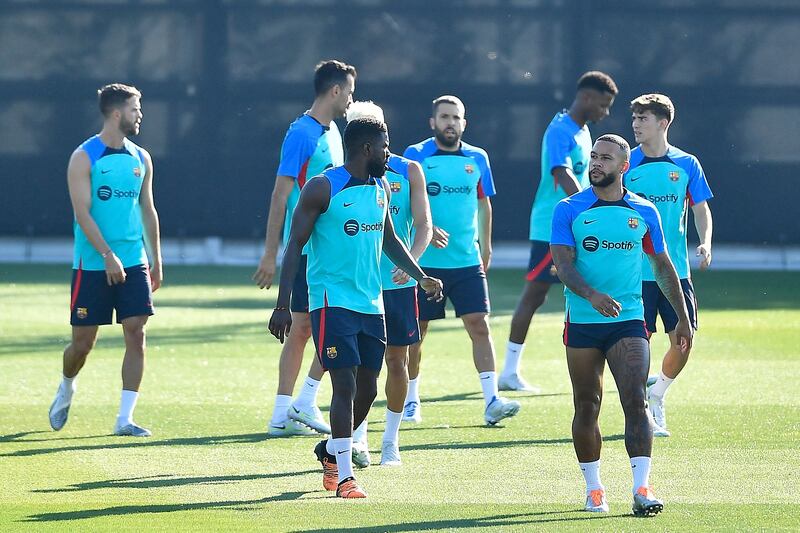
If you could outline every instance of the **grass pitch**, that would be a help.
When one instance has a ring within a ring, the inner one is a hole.
[[[322,489],[319,468],[312,453],[316,438],[268,439],[264,433],[275,393],[279,344],[265,330],[276,291],[260,291],[249,282],[251,268],[166,268],[166,286],[155,295],[157,311],[148,328],[148,363],[136,419],[154,431],[152,439],[136,440],[110,436],[119,400],[122,343],[120,327],[101,327],[100,340],[78,380],[78,389],[67,426],[59,433],[50,431],[46,413],[58,384],[61,352],[68,338],[69,268],[57,266],[0,265],[0,531],[170,530],[393,531],[454,530],[519,531],[532,530],[800,530],[800,492],[797,488],[800,398],[796,392],[800,367],[800,274],[794,273],[712,272],[695,275],[701,327],[689,365],[670,390],[667,406],[672,437],[655,441],[652,481],[657,495],[665,500],[665,512],[652,519],[630,517],[630,470],[622,439],[623,421],[610,372],[606,372],[606,393],[601,419],[604,441],[602,474],[612,513],[599,516],[581,512],[584,486],[570,441],[571,393],[561,342],[563,299],[558,288],[534,321],[523,361],[524,375],[543,389],[540,395],[508,394],[522,401],[522,412],[499,428],[482,427],[483,405],[466,335],[456,318],[433,323],[425,347],[421,384],[423,423],[401,426],[402,468],[371,467],[356,473],[370,496],[366,501],[340,501]],[[491,322],[501,364],[511,316],[523,280],[519,271],[493,271],[489,275],[494,312]],[[370,415],[370,441],[374,462],[378,462],[385,404],[381,393]],[[652,370],[657,370],[667,341],[661,333],[654,338]],[[326,411],[331,387],[323,381],[319,402]]]

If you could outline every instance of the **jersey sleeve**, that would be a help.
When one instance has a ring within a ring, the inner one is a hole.
[[[421,156],[422,152],[413,145],[407,147],[403,154],[403,157],[410,160],[422,163],[422,158]]]
[[[565,167],[572,168],[572,161],[569,154],[575,143],[574,136],[570,135],[563,127],[556,127],[546,131],[544,142],[547,150],[548,158],[548,166],[550,171],[557,167]]]
[[[307,164],[316,149],[316,142],[312,139],[302,130],[293,128],[288,131],[284,139],[281,149],[281,157],[277,175],[291,177],[296,179],[303,173],[303,169]]]
[[[643,217],[647,226],[647,231],[643,237],[643,251],[649,255],[654,255],[662,253],[667,251],[661,220],[658,210],[653,206],[644,206],[639,211]]]
[[[556,206],[553,213],[551,237],[550,244],[559,245],[563,245],[575,247],[575,243],[574,234],[572,230],[572,226],[573,218],[571,206],[566,200],[562,200]]]
[[[487,154],[483,153],[479,153],[474,156],[481,175],[478,184],[477,189],[478,199],[494,196],[496,192],[489,160]]]
[[[689,176],[687,188],[687,197],[689,201],[689,205],[694,205],[705,201],[713,197],[712,193],[701,165],[699,161],[694,157],[692,157],[689,164],[689,168],[686,169]]]

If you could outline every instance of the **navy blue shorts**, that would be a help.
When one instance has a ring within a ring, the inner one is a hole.
[[[449,269],[422,267],[427,275],[441,280],[443,284],[443,292],[444,298],[439,302],[429,301],[425,291],[418,285],[419,321],[427,321],[445,318],[445,306],[448,298],[452,303],[457,317],[472,313],[489,313],[490,309],[486,276],[481,265]]]
[[[677,314],[655,281],[642,281],[642,294],[646,327],[650,333],[656,332],[656,314],[660,315],[665,332],[669,333],[675,330],[678,320]],[[698,329],[697,312],[697,303],[693,286],[690,279],[680,279],[691,327],[696,330]]]
[[[295,312],[309,313],[309,300],[307,280],[307,255],[303,254],[300,259],[297,272],[293,283],[292,292],[290,300],[290,311]]]
[[[315,343],[317,355],[325,370],[363,366],[379,372],[382,366],[386,344],[386,329],[383,315],[365,314],[339,307],[325,307],[311,311],[310,315],[312,328],[312,335]]]
[[[560,283],[552,257],[549,243],[545,241],[539,241],[533,240],[531,243],[531,248],[528,266],[528,272],[526,275],[526,281],[538,281],[551,284]]]
[[[420,332],[418,318],[419,314],[417,302],[417,287],[407,287],[383,291],[387,340],[388,346],[407,346],[420,341]]]
[[[613,347],[620,339],[633,337],[648,339],[648,334],[643,320],[630,320],[621,322],[599,323],[565,323],[563,338],[565,346],[575,348],[596,348],[605,353]]]
[[[137,265],[125,269],[127,279],[122,284],[108,285],[105,271],[73,269],[70,312],[71,312],[70,324],[74,326],[110,325],[115,310],[117,324],[127,318],[137,316],[149,316],[154,314],[149,267],[145,265]]]

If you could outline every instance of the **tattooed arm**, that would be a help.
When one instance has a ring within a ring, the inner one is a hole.
[[[672,306],[678,316],[679,320],[675,330],[679,345],[684,353],[688,352],[691,348],[693,332],[689,324],[688,313],[679,278],[667,253],[663,252],[653,255],[647,254],[659,288]]]
[[[590,301],[594,309],[604,316],[609,317],[617,317],[621,309],[621,305],[609,295],[597,291],[591,288],[575,267],[576,250],[571,246],[552,244],[550,248],[559,279],[574,293]]]

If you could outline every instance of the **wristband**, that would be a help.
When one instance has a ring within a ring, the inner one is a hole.
[[[101,257],[104,259],[108,257],[109,255],[113,253],[114,252],[110,249],[103,253],[101,253]]]
[[[273,309],[276,311],[287,311],[289,310],[288,306],[277,306]]]

